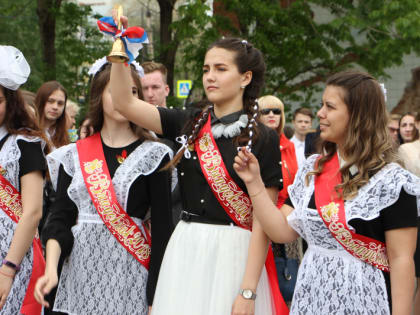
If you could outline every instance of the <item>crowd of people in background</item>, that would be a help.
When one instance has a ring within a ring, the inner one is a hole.
[[[86,117],[78,104],[68,99],[66,88],[56,81],[42,83],[32,101],[25,99],[19,88],[29,76],[30,68],[20,51],[10,46],[0,46],[0,199],[4,205],[0,210],[0,314],[46,314],[122,314],[161,315],[230,314],[234,315],[333,314],[420,314],[420,275],[420,136],[420,113],[409,112],[401,115],[387,112],[384,93],[375,77],[359,71],[338,72],[327,79],[320,109],[315,114],[309,106],[294,109],[289,122],[280,95],[260,96],[264,83],[265,62],[260,51],[244,39],[222,38],[208,47],[203,64],[203,81],[205,100],[182,109],[168,108],[167,99],[170,92],[165,65],[151,61],[132,65],[110,64],[104,56],[93,65]]]

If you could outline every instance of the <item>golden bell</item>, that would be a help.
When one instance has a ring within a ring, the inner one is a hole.
[[[107,57],[107,60],[112,63],[123,63],[128,61],[129,59],[128,54],[127,56],[124,44],[120,38],[117,38],[114,43],[112,49],[110,53]]]
[[[121,38],[117,38],[114,43],[112,49],[110,53],[107,57],[107,60],[112,63],[123,63],[129,61],[129,58],[127,54],[126,55],[126,50],[123,42]],[[121,17],[123,14],[123,9],[121,5],[117,4],[114,6],[114,10],[117,12],[118,30],[122,29],[121,21]]]

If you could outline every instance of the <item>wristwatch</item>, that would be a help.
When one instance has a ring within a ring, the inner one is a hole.
[[[241,289],[240,291],[240,295],[244,298],[248,300],[255,300],[257,296],[252,290],[248,289]]]

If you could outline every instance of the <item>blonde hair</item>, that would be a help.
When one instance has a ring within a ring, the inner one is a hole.
[[[147,74],[157,71],[161,73],[162,74],[162,78],[164,83],[167,84],[167,75],[168,71],[166,67],[161,63],[156,62],[152,61],[148,61],[141,64],[144,70],[144,73]]]
[[[343,180],[343,182],[335,187],[336,191],[342,190],[341,195],[345,201],[352,198],[357,194],[359,188],[363,186],[368,182],[370,178],[387,164],[396,161],[396,154],[393,148],[388,132],[388,117],[385,104],[384,95],[377,81],[370,75],[366,73],[355,71],[346,71],[335,74],[326,81],[327,86],[341,87],[344,92],[342,96],[344,102],[347,107],[349,115],[349,120],[346,133],[346,137],[342,153],[346,158],[346,164],[340,170]],[[337,150],[336,144],[323,140],[321,143],[321,151],[323,153],[317,162],[314,171],[309,172],[306,176],[306,183],[309,184],[309,177],[313,175],[317,176],[322,172],[324,164],[333,157]],[[351,179],[349,168],[353,165],[357,166],[359,172]]]
[[[79,112],[80,108],[78,104],[73,101],[72,101],[68,99],[66,105],[66,111],[70,109],[72,109],[76,112],[76,116]]]
[[[269,105],[279,106],[281,111],[281,115],[279,125],[276,131],[277,131],[278,135],[280,136],[283,132],[283,131],[285,124],[284,104],[283,103],[280,99],[275,96],[271,95],[267,95],[263,96],[258,99],[258,103],[260,107],[266,107],[271,106]]]

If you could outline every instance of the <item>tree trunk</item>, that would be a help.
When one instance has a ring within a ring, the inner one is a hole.
[[[176,0],[158,0],[160,8],[160,52],[158,60],[167,67],[168,71],[167,77],[171,95],[173,95],[174,79],[174,72],[176,51],[178,46],[173,40],[172,30],[170,28],[173,18],[173,11]]]
[[[43,71],[45,81],[54,80],[56,79],[56,51],[55,47],[56,25],[56,16],[61,5],[62,0],[37,0],[37,12],[40,31],[41,45],[42,49]]]

